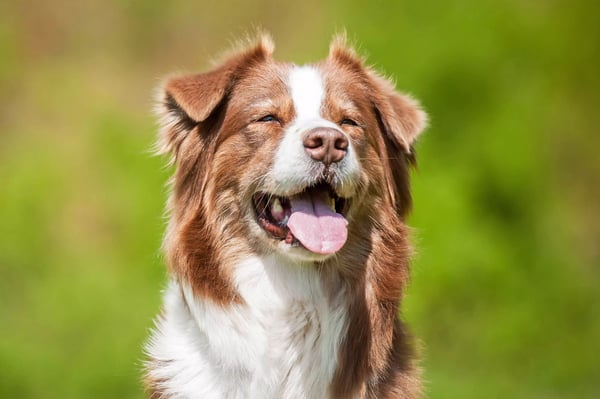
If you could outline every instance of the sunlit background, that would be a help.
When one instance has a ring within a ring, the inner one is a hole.
[[[163,75],[176,71],[199,71],[244,33],[263,26],[276,38],[276,58],[303,63],[324,58],[332,34],[345,29],[371,64],[394,78],[399,88],[420,98],[431,117],[431,126],[418,144],[419,168],[413,175],[415,207],[410,221],[418,254],[413,263],[413,280],[401,313],[420,340],[429,399],[535,398],[600,398],[600,23],[598,6],[592,1],[517,0],[503,1],[254,1],[78,1],[0,1],[0,398],[141,398],[142,345],[159,307],[166,276],[159,248],[165,221],[162,216],[168,172],[164,161],[149,154],[157,126],[151,111],[153,91]]]

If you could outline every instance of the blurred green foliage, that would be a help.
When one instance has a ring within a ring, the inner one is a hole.
[[[0,398],[144,397],[139,380],[143,359],[141,347],[159,307],[165,274],[159,250],[164,221],[162,214],[168,170],[148,150],[153,142],[152,90],[167,72],[206,68],[209,59],[246,32],[262,25],[275,36],[278,58],[306,62],[324,57],[331,34],[344,28],[377,68],[394,77],[399,87],[419,97],[431,116],[431,126],[418,145],[419,169],[413,174],[415,207],[411,221],[417,255],[413,264],[413,280],[402,312],[421,341],[429,399],[510,398],[600,398],[600,185],[598,110],[600,106],[600,28],[597,4],[591,1],[349,1],[283,3],[270,0],[243,3],[127,0],[63,2],[29,0],[0,3],[0,384]]]

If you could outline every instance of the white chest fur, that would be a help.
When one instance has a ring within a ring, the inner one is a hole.
[[[237,265],[234,274],[235,284],[245,303],[224,308],[209,301],[196,299],[188,287],[171,282],[165,294],[165,309],[147,348],[149,355],[156,361],[149,374],[154,380],[163,382],[166,394],[179,398],[325,398],[337,364],[339,345],[346,329],[345,317],[346,311],[345,294],[342,288],[334,295],[324,289],[323,279],[313,265],[292,264],[273,256],[265,258],[251,258]],[[329,290],[336,285],[328,282]]]

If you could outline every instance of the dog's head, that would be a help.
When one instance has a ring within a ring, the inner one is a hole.
[[[360,234],[361,225],[402,219],[410,207],[408,168],[414,159],[412,145],[426,123],[424,113],[413,99],[397,92],[389,81],[364,64],[363,60],[339,38],[333,40],[329,56],[319,63],[303,66],[275,61],[272,57],[273,45],[268,37],[263,36],[256,42],[232,54],[210,72],[168,79],[161,94],[160,106],[163,122],[159,143],[162,152],[171,154],[176,167],[170,206],[172,218],[167,238],[167,247],[182,261],[188,261],[193,254],[210,251],[210,257],[235,257],[241,253],[275,253],[300,261],[324,260],[348,247],[352,238]]]

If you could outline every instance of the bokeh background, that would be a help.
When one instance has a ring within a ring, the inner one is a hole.
[[[173,71],[197,71],[243,34],[260,26],[274,34],[278,58],[304,63],[325,57],[331,35],[345,28],[372,65],[395,78],[398,87],[419,97],[431,116],[431,126],[418,144],[419,167],[414,176],[415,209],[410,220],[417,252],[413,265],[413,279],[402,312],[421,341],[429,399],[522,398],[600,398],[600,120],[600,27],[598,2],[557,0],[455,1],[239,1],[82,0],[78,1],[0,1],[0,398],[143,398],[141,385],[142,345],[160,305],[160,290],[166,279],[159,248],[165,221],[162,215],[168,174],[164,161],[149,154],[156,130],[151,96],[161,77]]]

